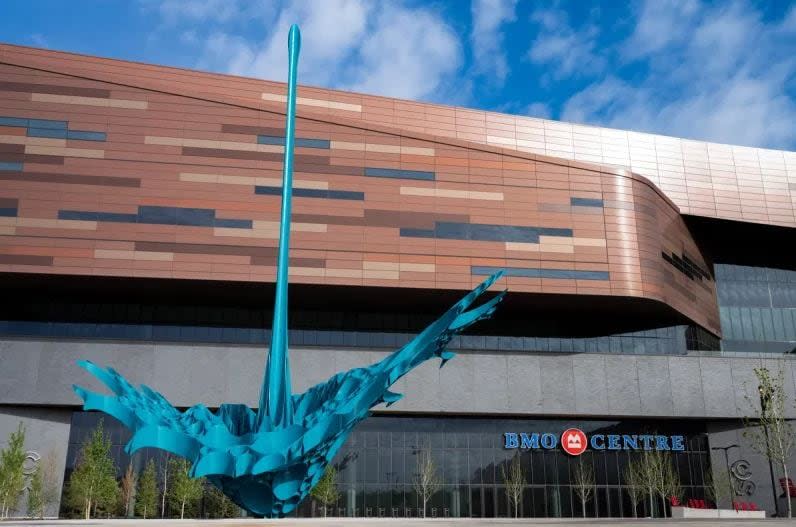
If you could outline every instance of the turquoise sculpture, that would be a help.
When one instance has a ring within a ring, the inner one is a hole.
[[[381,403],[393,404],[403,396],[388,390],[396,381],[419,364],[433,357],[440,357],[442,366],[455,355],[445,349],[452,337],[477,321],[490,316],[504,295],[504,291],[477,307],[472,306],[477,298],[499,278],[500,273],[494,274],[453,306],[409,343],[373,365],[340,373],[300,394],[293,394],[291,389],[287,339],[287,306],[288,262],[297,68],[300,40],[298,27],[293,25],[288,33],[289,69],[282,202],[275,305],[271,342],[257,412],[243,404],[222,404],[215,413],[201,404],[180,412],[161,395],[144,385],[137,389],[112,368],[103,369],[88,361],[79,361],[80,365],[109,388],[113,395],[102,395],[74,385],[74,390],[84,402],[83,409],[101,411],[119,420],[134,433],[126,448],[128,455],[144,447],[158,448],[188,459],[192,463],[191,476],[206,478],[244,509],[257,516],[280,517],[291,512],[309,493],[357,423],[369,416],[372,407]]]

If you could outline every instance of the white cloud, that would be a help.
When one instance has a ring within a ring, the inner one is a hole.
[[[659,51],[672,43],[690,37],[687,33],[677,30],[678,26],[685,26],[692,22],[700,7],[698,0],[655,0],[641,2],[638,17],[638,22],[631,36],[624,45],[623,50],[626,56],[630,58],[636,58]]]
[[[303,83],[330,87],[339,78],[340,70],[364,36],[366,20],[372,8],[369,4],[358,0],[328,0],[321,3],[312,3],[308,1],[295,2],[281,11],[276,20],[269,23],[273,28],[266,40],[260,43],[248,42],[247,55],[251,55],[251,60],[246,63],[242,60],[236,61],[241,66],[227,69],[230,73],[285,81],[287,73],[287,34],[291,24],[298,23],[302,31],[302,41],[299,73]]]
[[[267,12],[270,2],[259,0],[250,1],[244,0],[138,0],[145,10],[156,12],[167,25],[174,25],[200,21],[211,21],[215,23],[223,23],[260,13]]]
[[[784,18],[779,28],[781,32],[788,33],[792,33],[796,32],[796,4],[789,9],[787,14]]]
[[[552,9],[539,9],[532,14],[531,19],[536,25],[537,35],[531,44],[527,57],[536,64],[549,65],[556,79],[597,72],[603,68],[605,61],[596,49],[599,29],[589,23],[576,31],[570,24],[566,12],[554,8]]]
[[[494,74],[492,78],[500,84],[504,82],[509,70],[506,55],[503,48],[503,37],[501,30],[504,24],[512,22],[516,19],[515,11],[517,0],[472,0],[471,13],[473,21],[471,36],[472,50],[476,71],[481,74]]]
[[[204,70],[228,72],[232,73],[245,71],[256,57],[249,43],[243,38],[218,32],[208,37],[204,44],[203,56],[197,61],[197,67]]]
[[[196,31],[192,29],[190,30],[184,31],[179,35],[179,39],[182,44],[192,45],[197,43],[199,39]]]
[[[796,16],[792,8],[782,21],[765,22],[753,5],[740,1],[707,5],[668,1],[664,7],[656,0],[647,0],[632,36],[622,45],[624,50],[637,45],[633,60],[647,59],[646,76],[633,83],[611,76],[593,83],[568,99],[562,110],[562,119],[741,145],[791,148],[796,140],[796,104],[786,88],[796,74],[796,57],[792,51],[796,42]],[[639,35],[651,33],[653,27],[667,36],[642,46]],[[680,16],[686,8],[689,17]]]
[[[30,40],[35,47],[44,48],[50,48],[49,43],[47,39],[40,33],[35,33],[30,35]]]
[[[292,3],[281,10],[276,18],[268,24],[272,29],[263,41],[255,42],[218,30],[207,40],[199,66],[206,69],[220,70],[235,74],[285,81],[287,68],[287,33],[291,23],[298,23],[302,31],[302,47],[299,73],[301,82],[305,84],[359,91],[381,95],[414,99],[431,97],[451,81],[461,64],[461,47],[457,36],[440,15],[429,9],[408,7],[400,3],[378,4],[363,0],[327,0],[319,3],[306,0]]]
[[[550,119],[552,116],[552,110],[549,105],[544,103],[538,102],[534,102],[527,106],[524,113],[531,117],[535,117],[545,119]]]
[[[402,9],[394,5],[383,9],[376,19],[372,29],[362,43],[359,53],[360,59],[354,68],[353,81],[342,84],[352,90],[410,99],[424,98],[433,94],[442,88],[445,83],[450,81],[461,65],[461,47],[456,34],[443,20],[431,11]]]

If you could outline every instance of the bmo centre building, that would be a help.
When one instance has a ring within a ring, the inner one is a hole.
[[[338,458],[340,498],[333,512],[342,516],[417,516],[422,513],[412,483],[421,449],[430,448],[442,483],[427,512],[436,517],[514,516],[501,473],[518,452],[526,481],[519,509],[521,517],[580,517],[580,503],[573,489],[572,466],[586,455],[595,468],[595,494],[587,504],[587,516],[631,517],[633,508],[622,473],[636,450],[663,449],[674,455],[684,498],[705,499],[707,482],[729,472],[741,499],[774,513],[788,498],[780,475],[743,435],[744,419],[758,414],[757,367],[784,373],[788,417],[794,418],[796,323],[796,153],[712,143],[300,86],[298,93],[290,271],[290,354],[294,390],[301,391],[341,371],[373,363],[408,341],[461,296],[497,269],[506,269],[498,287],[510,290],[496,313],[450,343],[458,356],[443,368],[431,360],[401,379],[393,389],[406,397],[389,408],[381,406],[355,430]],[[257,403],[270,335],[280,203],[286,87],[279,83],[0,44],[0,442],[22,422],[26,428],[30,463],[50,452],[67,478],[81,444],[102,416],[83,412],[71,384],[102,390],[75,362],[85,358],[154,388],[177,406]],[[130,461],[122,449],[130,434],[110,418],[105,418],[120,474]],[[137,470],[159,453],[146,451],[131,459]],[[661,515],[642,501],[638,515]],[[314,513],[308,503],[299,515]]]

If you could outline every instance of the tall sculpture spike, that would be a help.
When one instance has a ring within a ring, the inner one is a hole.
[[[215,412],[200,403],[181,412],[159,394],[144,385],[137,389],[112,368],[103,369],[87,361],[78,364],[112,390],[110,395],[91,392],[79,386],[72,387],[84,403],[84,409],[103,411],[129,428],[133,434],[125,449],[129,455],[144,447],[158,448],[190,460],[192,477],[205,477],[237,504],[256,516],[281,517],[294,511],[315,485],[357,424],[367,417],[374,406],[383,403],[394,404],[401,396],[388,390],[401,377],[425,361],[437,356],[443,365],[455,355],[445,348],[454,336],[480,320],[490,317],[505,292],[477,306],[475,302],[503,273],[495,273],[449,309],[412,340],[377,363],[340,372],[300,394],[293,395],[288,360],[287,322],[288,267],[295,124],[296,83],[300,38],[298,26],[290,27],[288,40],[289,66],[281,217],[275,302],[271,342],[257,411],[244,404],[222,403]]]
[[[293,421],[293,405],[288,350],[287,306],[288,302],[289,247],[293,167],[293,156],[295,137],[295,115],[297,71],[301,40],[298,26],[294,24],[290,28],[288,38],[288,52],[289,56],[285,143],[284,152],[282,197],[275,300],[270,348],[260,395],[260,403],[257,415],[257,428],[261,429],[266,415],[270,421],[269,428],[289,426]]]

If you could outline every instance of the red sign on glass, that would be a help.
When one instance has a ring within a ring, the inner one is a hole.
[[[571,428],[563,431],[561,438],[561,446],[564,451],[569,454],[575,456],[582,454],[587,449],[587,439],[585,433],[579,429],[575,428]]]

